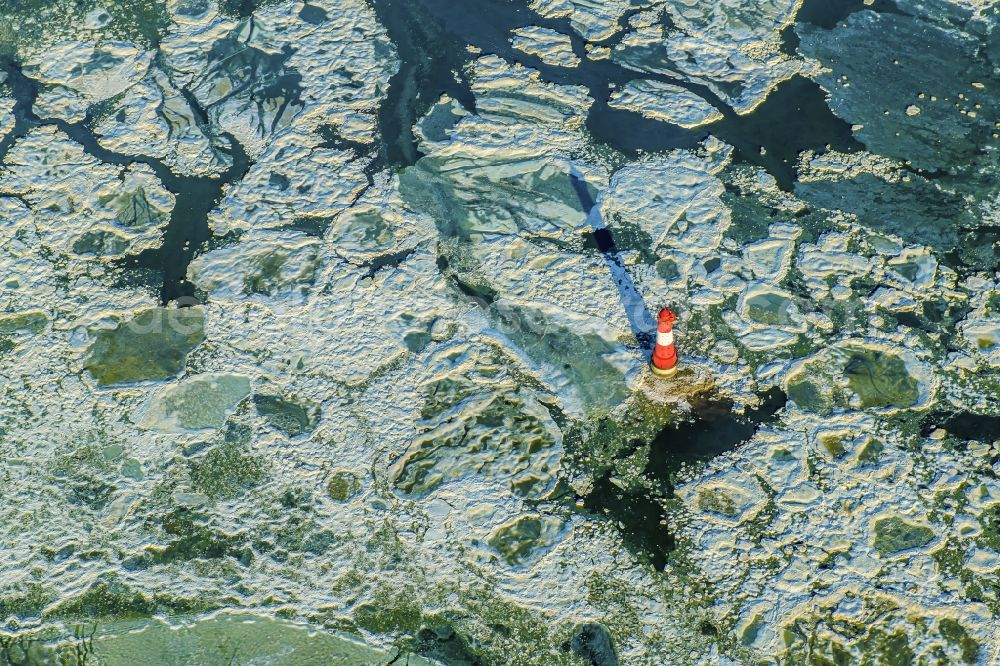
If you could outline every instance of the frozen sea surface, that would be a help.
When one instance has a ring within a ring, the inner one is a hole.
[[[0,7],[0,664],[686,664],[995,664],[1000,657],[1000,193],[997,184],[997,16],[988,4],[966,0],[748,1],[149,0],[143,3],[31,1]],[[647,368],[657,310],[675,309],[681,369],[672,380],[655,379]]]

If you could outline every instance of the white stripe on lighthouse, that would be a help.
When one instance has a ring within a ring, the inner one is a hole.
[[[659,346],[665,346],[674,344],[673,331],[667,332],[657,331],[656,344]]]

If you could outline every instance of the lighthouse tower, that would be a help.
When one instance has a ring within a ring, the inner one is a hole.
[[[664,308],[659,312],[656,342],[651,360],[651,370],[658,377],[668,377],[676,373],[678,357],[675,346],[673,332],[673,324],[677,320],[676,316],[671,310]]]

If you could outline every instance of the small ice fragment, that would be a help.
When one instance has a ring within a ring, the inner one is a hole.
[[[567,35],[549,29],[533,26],[515,29],[514,35],[511,39],[511,43],[514,48],[524,53],[538,57],[546,64],[554,66],[572,68],[580,65],[580,60],[573,52],[571,38]]]

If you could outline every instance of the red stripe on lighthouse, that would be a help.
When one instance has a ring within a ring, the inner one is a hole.
[[[669,376],[675,372],[678,359],[673,336],[672,327],[677,318],[671,310],[664,308],[659,313],[656,343],[651,361],[651,369],[657,376]]]

